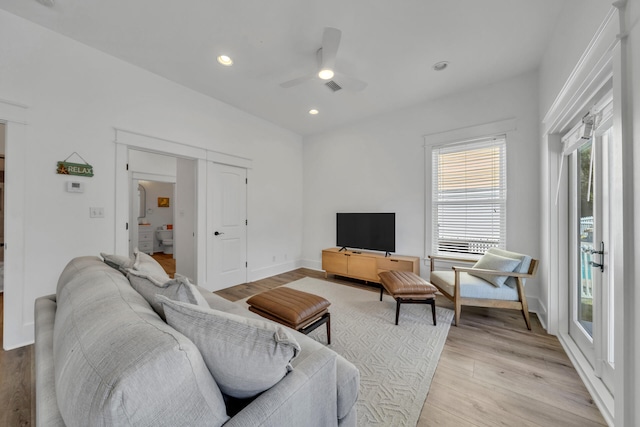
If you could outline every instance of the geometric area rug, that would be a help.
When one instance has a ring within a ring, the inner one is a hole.
[[[446,339],[453,316],[452,310],[436,306],[437,326],[432,323],[431,306],[424,304],[402,304],[400,314],[399,325],[395,325],[395,300],[385,293],[382,303],[379,299],[379,293],[312,278],[304,278],[284,286],[321,296],[331,302],[330,310],[331,316],[332,343],[329,347],[354,364],[360,371],[360,389],[357,404],[358,426],[416,426]],[[326,329],[323,325],[309,335],[322,343],[326,343]]]

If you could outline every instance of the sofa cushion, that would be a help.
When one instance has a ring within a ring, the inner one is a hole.
[[[135,259],[127,256],[111,254],[101,253],[100,254],[106,264],[115,269],[124,272],[128,269],[133,267]]]
[[[236,398],[247,398],[252,397],[270,388],[281,380],[291,369],[290,363],[297,355],[300,350],[300,346],[290,333],[281,325],[264,320],[253,319],[216,310],[179,302],[160,296],[165,312],[168,324],[192,340],[200,350],[206,364],[223,393]]]
[[[143,252],[139,251],[137,247],[134,250],[134,257],[135,255],[134,263],[132,269],[141,274],[147,274],[156,277],[163,277],[167,279],[170,278],[165,271],[161,265],[152,257]]]
[[[163,426],[182,425],[199,426],[220,425],[228,420],[221,392],[210,374],[197,348],[191,341],[162,321],[140,294],[135,291],[123,275],[94,256],[94,261],[85,259],[71,262],[62,274],[68,279],[58,295],[54,329],[53,354],[57,403],[66,426],[107,426],[120,425]]]
[[[176,274],[174,279],[167,279],[140,272],[130,269],[127,276],[133,288],[141,295],[142,295],[163,320],[166,320],[163,306],[157,298],[158,295],[162,295],[172,300],[185,302],[209,308],[207,302],[194,285],[190,283],[186,277]]]
[[[487,252],[474,264],[474,268],[509,272],[513,272],[515,268],[519,266],[522,260],[518,259],[510,258],[498,255],[488,252]],[[501,276],[491,275],[473,272],[469,272],[469,274],[483,279],[492,284],[493,286],[498,287],[502,286],[509,276]]]
[[[497,288],[491,284],[482,279],[463,272],[460,272],[460,296],[467,298],[494,299],[513,301],[518,301],[518,296],[517,290],[509,286],[505,285]],[[438,287],[453,297],[455,292],[454,289],[455,271],[432,271],[430,277],[430,282]]]

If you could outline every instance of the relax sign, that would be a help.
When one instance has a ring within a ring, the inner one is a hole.
[[[88,164],[79,164],[59,161],[57,164],[57,173],[61,174],[92,177],[93,175],[93,167]]]

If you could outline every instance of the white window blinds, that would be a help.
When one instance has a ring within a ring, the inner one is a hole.
[[[495,247],[504,248],[506,239],[506,136],[500,136],[438,146],[432,148],[432,165],[433,253],[443,255],[483,254],[488,248]]]

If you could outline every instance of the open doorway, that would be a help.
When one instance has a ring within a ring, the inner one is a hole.
[[[196,253],[195,240],[196,218],[196,185],[194,160],[164,154],[147,152],[130,149],[128,153],[130,182],[129,235],[129,252],[133,253],[134,247],[154,257],[172,278],[176,272],[192,280],[196,279]]]
[[[174,229],[175,207],[175,183],[147,180],[134,180],[134,187],[137,182],[137,191],[138,203],[133,205],[133,210],[137,209],[137,224],[138,230],[136,234],[131,236],[132,244],[142,252],[149,254],[157,260],[171,278],[175,274],[177,253],[174,249],[174,233],[178,228]]]

